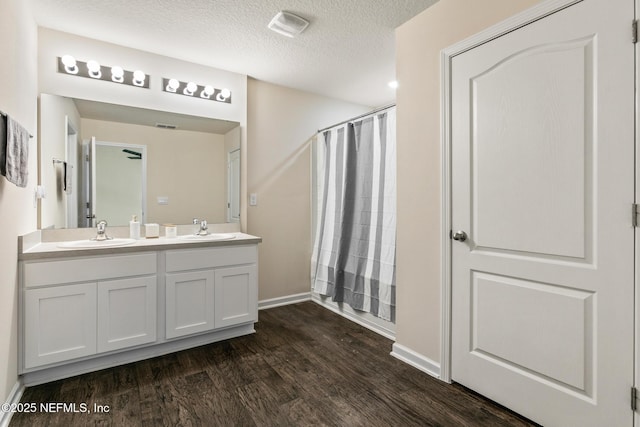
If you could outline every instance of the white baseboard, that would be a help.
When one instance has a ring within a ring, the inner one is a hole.
[[[19,403],[25,389],[25,387],[22,381],[18,380],[10,392],[5,403],[11,405],[16,405]],[[11,410],[6,412],[0,409],[0,427],[8,427],[12,417],[13,413]]]
[[[393,343],[391,355],[392,356],[436,378],[440,379],[440,364],[408,348],[397,343]]]
[[[63,363],[46,368],[33,368],[21,375],[21,382],[27,386],[37,385],[91,372],[135,362],[221,341],[255,333],[254,323],[252,322],[211,332],[153,344],[104,355],[91,357],[70,363]]]
[[[381,319],[379,319],[369,313],[360,314],[345,304],[340,304],[333,302],[328,298],[324,298],[313,292],[311,300],[325,308],[330,310],[356,323],[393,341],[395,341],[395,330],[385,327],[382,323],[386,323],[394,327],[394,325]],[[368,315],[371,318],[367,318]]]
[[[264,300],[258,301],[258,309],[260,310],[272,308],[311,300],[311,292],[304,292],[306,293],[295,294],[282,297],[275,298]]]

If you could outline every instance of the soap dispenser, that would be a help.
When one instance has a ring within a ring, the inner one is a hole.
[[[131,220],[130,223],[130,238],[138,240],[139,238],[140,240],[140,223],[137,219],[137,215],[133,215]]]

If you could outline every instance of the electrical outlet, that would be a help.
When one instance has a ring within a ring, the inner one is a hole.
[[[251,193],[249,199],[249,205],[252,206],[257,206],[258,202],[258,197],[257,193]]]

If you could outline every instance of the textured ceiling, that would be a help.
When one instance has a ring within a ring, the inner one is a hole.
[[[42,26],[247,75],[265,81],[370,106],[378,106],[394,101],[395,93],[386,84],[395,77],[395,46],[394,29],[438,0],[107,0],[31,0],[37,23]],[[266,25],[281,10],[292,12],[312,22],[306,31],[293,40],[269,30]]]

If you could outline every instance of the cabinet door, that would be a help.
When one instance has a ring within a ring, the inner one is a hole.
[[[255,265],[228,268],[223,268],[215,270],[215,324],[216,328],[220,328],[253,321],[257,321],[258,316],[257,303],[257,278]]]
[[[105,352],[148,343],[156,342],[157,319],[156,314],[157,301],[156,294],[157,283],[156,276],[140,277],[98,282],[98,331],[97,352]]]
[[[212,269],[205,271],[199,271],[169,274],[166,275],[166,338],[169,339],[214,329],[214,277]]]
[[[25,290],[24,338],[25,348],[25,365],[26,369],[76,358],[96,354],[96,283],[90,283],[79,284]]]

